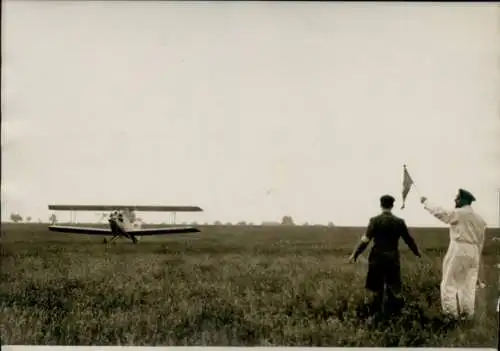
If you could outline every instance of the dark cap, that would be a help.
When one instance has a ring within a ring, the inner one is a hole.
[[[458,192],[460,199],[462,199],[470,203],[475,202],[473,201],[477,201],[476,200],[473,194],[468,191],[464,189],[460,188],[458,191]]]
[[[395,201],[395,198],[390,195],[384,195],[380,197],[380,205],[385,208],[391,208],[393,205]]]

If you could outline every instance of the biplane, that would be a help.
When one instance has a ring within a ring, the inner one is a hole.
[[[110,243],[119,238],[125,238],[130,240],[136,245],[138,241],[137,238],[144,236],[167,235],[175,234],[194,233],[200,232],[200,230],[192,226],[174,226],[158,228],[143,228],[141,223],[136,220],[135,211],[162,212],[200,212],[204,210],[197,206],[136,206],[114,205],[49,205],[49,210],[58,211],[111,211],[108,218],[109,228],[86,227],[82,226],[49,225],[48,229],[54,232],[106,236],[112,236],[109,242],[104,238],[105,243]]]

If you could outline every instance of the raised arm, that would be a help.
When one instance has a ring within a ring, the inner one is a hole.
[[[415,256],[420,257],[421,257],[421,255],[416,244],[414,239],[413,238],[410,234],[407,226],[404,220],[401,223],[401,237],[406,244],[408,246]]]
[[[424,204],[424,208],[435,217],[441,221],[446,224],[452,225],[457,223],[458,221],[457,215],[455,210],[454,209],[448,210],[436,205],[431,204],[426,198],[422,198],[422,203]]]

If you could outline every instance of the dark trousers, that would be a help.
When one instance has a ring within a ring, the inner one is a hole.
[[[402,306],[402,301],[400,294],[402,285],[399,255],[399,252],[379,252],[372,250],[369,256],[369,267],[365,287],[374,294],[370,306],[372,314],[379,314],[383,312],[390,314],[399,312]],[[387,297],[387,300],[384,309],[384,297]]]

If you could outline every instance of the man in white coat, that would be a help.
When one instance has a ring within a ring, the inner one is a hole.
[[[459,189],[455,201],[455,209],[445,209],[430,203],[425,197],[420,198],[424,208],[439,220],[450,226],[450,243],[442,264],[441,301],[443,312],[458,317],[461,313],[472,317],[474,313],[476,292],[476,286],[478,279],[479,268],[487,224],[481,216],[474,211],[471,205],[476,199],[471,193],[463,189]]]

